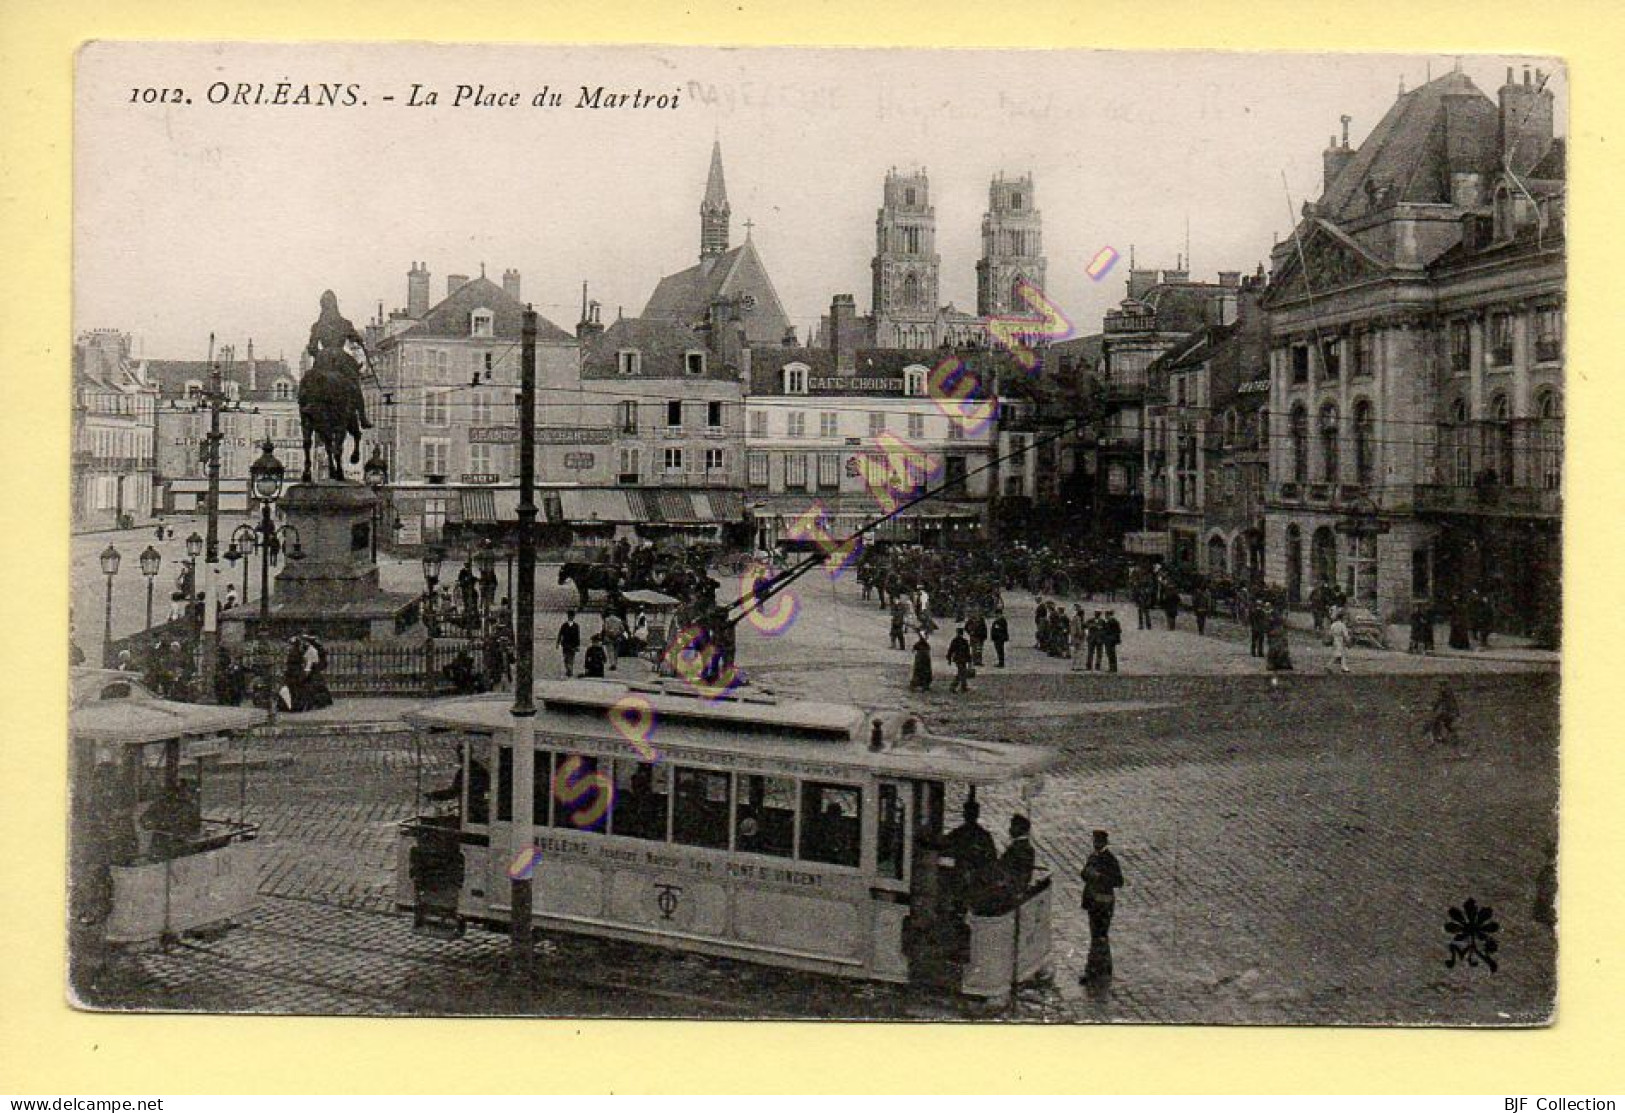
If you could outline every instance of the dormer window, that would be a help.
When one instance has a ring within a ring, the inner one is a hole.
[[[783,388],[785,394],[805,395],[808,390],[808,374],[810,369],[807,365],[799,363],[793,363],[783,367]]]
[[[489,309],[480,308],[475,310],[471,313],[471,336],[476,337],[488,338],[494,336],[494,316]]]
[[[926,393],[926,386],[927,368],[917,365],[905,368],[904,375],[905,397],[924,397]]]
[[[620,375],[635,375],[641,371],[641,353],[634,349],[622,349],[617,352],[617,370]]]
[[[190,400],[199,398],[203,393],[203,383],[198,380],[188,380],[185,386],[185,397]]]
[[[225,393],[228,400],[234,402],[239,401],[241,388],[239,383],[232,381],[224,384],[225,388]]]
[[[286,401],[291,400],[292,394],[292,385],[286,380],[278,380],[273,387],[273,395],[276,400],[281,401]]]
[[[684,372],[689,375],[703,375],[705,371],[705,364],[706,360],[705,353],[701,351],[687,351],[684,356]]]

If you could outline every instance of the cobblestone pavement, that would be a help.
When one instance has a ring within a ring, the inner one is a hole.
[[[1311,670],[1320,646],[1297,648],[1300,670],[1271,685],[1234,629],[1134,631],[1131,609],[1120,675],[1079,674],[1031,649],[1031,606],[1014,604],[1012,667],[982,669],[967,695],[906,693],[904,654],[886,649],[882,614],[844,584],[810,586],[799,623],[781,638],[741,635],[741,656],[758,682],[789,693],[913,705],[939,730],[1053,746],[1058,760],[1035,800],[984,796],[985,817],[1003,843],[1003,819],[1018,806],[1032,814],[1041,860],[1056,874],[1054,980],[998,1015],[1042,1021],[1414,1024],[1539,1022],[1551,1013],[1555,936],[1534,917],[1535,888],[1555,826],[1558,679],[1554,670],[1486,657],[1463,660],[1358,650],[1350,677]],[[540,990],[526,999],[503,970],[504,938],[472,931],[464,941],[424,940],[391,911],[395,823],[410,814],[418,785],[437,787],[449,777],[449,745],[396,731],[344,735],[328,723],[309,722],[309,733],[261,740],[247,779],[248,817],[263,824],[265,903],[241,928],[214,941],[130,957],[105,1001],[128,1007],[343,1013],[490,1012],[607,1015],[869,1017],[879,1019],[975,1018],[986,1013],[911,992],[556,935],[546,941]],[[1113,928],[1116,982],[1092,995],[1076,986],[1088,945],[1076,880],[1094,827],[1108,827],[1128,878]],[[1446,911],[1470,896],[1493,907],[1500,925],[1500,969],[1447,967]],[[1451,673],[1464,709],[1461,752],[1441,754],[1420,742],[1421,728],[1441,673]],[[235,778],[210,781],[212,807],[236,808]]]

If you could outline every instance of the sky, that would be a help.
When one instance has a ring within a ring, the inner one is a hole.
[[[1081,334],[1098,331],[1102,313],[1123,297],[1131,249],[1139,267],[1173,268],[1187,248],[1193,277],[1256,269],[1322,184],[1321,153],[1347,113],[1357,147],[1398,95],[1459,64],[1453,56],[1086,52],[96,43],[79,55],[75,144],[75,327],[126,330],[144,358],[205,359],[209,335],[261,356],[295,358],[328,287],[357,325],[405,304],[407,269],[426,262],[434,301],[444,296],[446,275],[521,271],[524,297],[546,318],[573,332],[585,281],[606,316],[638,314],[659,278],[694,264],[712,139],[721,140],[736,245],[745,223],[803,340],[836,293],[851,293],[868,313],[875,218],[887,168],[926,168],[936,215],[941,300],[974,312],[981,221],[993,175],[1033,173],[1048,263],[1046,294]],[[1459,65],[1492,100],[1510,64],[1554,71],[1558,135],[1567,133],[1566,78],[1552,59],[1467,55]],[[279,83],[354,85],[353,107],[229,103],[241,84],[270,102]],[[677,108],[576,108],[583,87],[671,96]],[[458,85],[520,97],[520,106],[452,106]],[[1121,260],[1098,281],[1084,270],[1104,246]],[[142,103],[145,89],[176,90],[191,103]],[[532,107],[543,87],[563,96],[563,107]],[[439,93],[438,105],[408,106],[414,88]]]

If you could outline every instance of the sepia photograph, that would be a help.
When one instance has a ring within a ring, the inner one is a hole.
[[[52,354],[72,392],[65,998],[85,1012],[1162,1025],[1545,1027],[1557,1014],[1568,87],[1563,58],[1522,55],[90,41],[74,61],[72,347]]]

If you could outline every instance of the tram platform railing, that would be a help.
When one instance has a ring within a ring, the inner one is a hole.
[[[998,908],[972,912],[968,918],[971,934],[969,958],[962,977],[961,990],[968,995],[993,1000],[1006,999],[1015,987],[1037,976],[1048,964],[1051,947],[1050,921],[1053,887],[1049,872],[1040,866],[1025,893],[1018,899]]]

